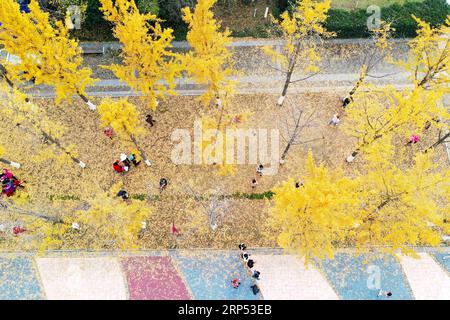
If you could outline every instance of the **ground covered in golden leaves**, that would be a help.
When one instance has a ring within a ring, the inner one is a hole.
[[[154,209],[147,228],[141,239],[141,247],[146,249],[183,248],[234,248],[239,241],[247,242],[252,246],[276,246],[275,240],[271,236],[266,222],[270,203],[268,199],[247,199],[249,194],[267,192],[290,176],[301,179],[308,149],[312,150],[317,161],[324,162],[331,167],[346,166],[344,159],[353,150],[354,142],[342,133],[339,127],[329,126],[328,123],[333,114],[340,111],[340,96],[335,93],[315,93],[290,96],[283,107],[276,106],[277,96],[266,94],[236,95],[233,99],[230,112],[247,110],[252,115],[240,128],[267,129],[278,129],[285,132],[284,121],[292,108],[304,108],[306,115],[314,111],[314,125],[303,132],[301,140],[313,142],[293,147],[276,175],[258,177],[255,164],[237,166],[236,174],[232,176],[219,176],[214,166],[189,165],[177,165],[172,162],[171,155],[175,142],[170,138],[174,129],[189,129],[192,133],[194,121],[199,119],[205,110],[195,97],[172,97],[161,103],[159,109],[154,112],[148,111],[137,97],[129,99],[139,105],[146,131],[139,139],[153,165],[147,168],[143,162],[124,175],[113,172],[112,163],[119,158],[120,153],[130,153],[134,148],[130,142],[119,141],[116,137],[111,140],[104,135],[97,113],[91,112],[80,100],[57,106],[50,100],[43,99],[35,101],[46,109],[51,118],[67,126],[69,130],[61,140],[65,144],[75,144],[80,159],[87,164],[87,169],[81,169],[74,163],[59,165],[52,159],[38,164],[33,161],[33,154],[37,153],[41,142],[21,132],[14,124],[6,123],[1,129],[2,143],[8,142],[8,157],[22,164],[22,169],[13,171],[19,178],[26,181],[26,191],[35,199],[56,200],[68,209],[79,205],[78,199],[83,199],[100,190],[106,190],[121,180],[131,197],[145,201]],[[73,241],[67,238],[65,248],[89,248],[90,239]],[[217,206],[222,208],[217,215],[218,228],[214,231],[209,227],[210,217],[207,213]],[[168,231],[173,221],[182,234],[174,241]],[[155,127],[149,127],[144,121],[147,113],[152,113],[156,121]],[[159,191],[159,180],[164,177],[169,181],[168,187],[161,195]],[[251,179],[257,179],[259,185],[253,190],[251,186]],[[286,143],[281,139],[281,153]],[[248,195],[228,197],[237,193]]]

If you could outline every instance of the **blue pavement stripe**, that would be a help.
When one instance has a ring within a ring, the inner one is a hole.
[[[435,261],[441,265],[449,274],[450,272],[450,252],[442,253],[444,252],[433,252],[435,253],[430,253],[431,256],[434,257]]]
[[[0,300],[39,300],[45,298],[37,276],[36,271],[33,265],[33,261],[31,257],[19,257],[11,259],[1,257],[0,260]]]
[[[195,300],[255,300],[260,299],[260,294],[254,295],[250,287],[253,283],[252,279],[247,273],[246,269],[240,260],[238,252],[226,253],[215,252],[181,253],[175,252],[170,254],[174,262],[178,267],[181,272],[193,295]],[[240,279],[241,285],[236,290],[232,287],[231,282],[235,277]]]
[[[398,300],[407,300],[414,299],[410,286],[400,264],[394,257],[390,256],[384,259],[375,259],[365,263],[365,256],[356,257],[349,254],[340,253],[336,255],[333,260],[327,260],[323,261],[322,268],[329,282],[335,289],[340,297],[345,300],[377,300],[381,299]],[[391,291],[393,295],[389,298],[378,295],[380,289],[384,291]]]

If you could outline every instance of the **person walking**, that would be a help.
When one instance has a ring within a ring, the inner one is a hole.
[[[258,183],[257,183],[256,179],[253,179],[251,183],[251,188],[254,189],[255,189]]]
[[[240,243],[239,246],[238,246],[241,251],[245,251],[247,247],[245,244],[246,243]]]
[[[238,278],[236,278],[231,281],[231,282],[234,289],[237,289],[241,283],[240,282]]]
[[[379,293],[378,294],[379,297],[383,296],[388,298],[392,296],[392,292],[390,291],[384,291],[380,289]]]
[[[151,126],[149,127],[153,127],[155,122],[155,120],[154,120],[152,115],[150,114],[149,113],[146,117],[146,122]]]
[[[253,272],[252,277],[256,279],[256,280],[260,280],[260,272],[256,270],[254,271]]]
[[[407,145],[410,144],[415,144],[419,142],[420,141],[420,137],[418,135],[414,134],[410,137],[410,138],[407,144]]]
[[[128,195],[127,191],[123,190],[120,190],[117,195],[117,196],[122,198],[123,200],[127,200],[129,199],[129,195]]]
[[[352,102],[353,102],[353,98],[350,96],[346,96],[346,97],[342,99],[342,105],[344,109]]]
[[[249,260],[249,256],[250,256],[247,252],[243,251],[241,254],[241,259],[246,262]]]
[[[111,127],[108,127],[104,129],[104,134],[109,138],[112,140],[113,132],[113,131]]]
[[[16,236],[26,231],[26,229],[20,226],[14,226],[12,230],[13,234]]]
[[[332,119],[330,120],[329,125],[332,125],[337,126],[340,122],[340,116],[338,114],[334,114]]]
[[[257,168],[256,172],[261,176],[263,175],[263,171],[264,167],[261,163]]]
[[[255,284],[250,287],[251,288],[254,295],[257,295],[258,294],[260,290],[258,286]]]
[[[161,178],[159,183],[160,187],[160,192],[161,192],[166,188],[168,183],[167,179],[163,178]]]

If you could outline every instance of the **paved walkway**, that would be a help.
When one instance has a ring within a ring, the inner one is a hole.
[[[421,250],[420,259],[402,258],[398,260],[392,257],[366,261],[364,256],[356,257],[345,251],[340,253],[332,260],[326,260],[320,265],[316,263],[306,268],[298,258],[283,254],[278,250],[249,250],[255,262],[255,268],[261,272],[261,278],[258,282],[252,278],[240,260],[238,251],[203,250],[122,253],[88,252],[51,252],[41,258],[28,253],[0,253],[0,299],[51,299],[172,300],[187,299],[238,300],[325,299],[375,300],[382,299],[441,299],[450,300],[450,247],[440,249]],[[391,298],[377,296],[380,289],[394,293]],[[230,281],[239,277],[241,284],[238,289],[232,288]],[[255,295],[249,287],[257,282],[261,292]]]

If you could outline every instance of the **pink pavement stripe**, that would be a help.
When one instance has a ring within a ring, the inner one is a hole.
[[[181,277],[178,273],[171,261],[170,257],[128,257],[122,259],[122,266],[127,278],[130,300],[190,300],[191,298],[189,293]]]

